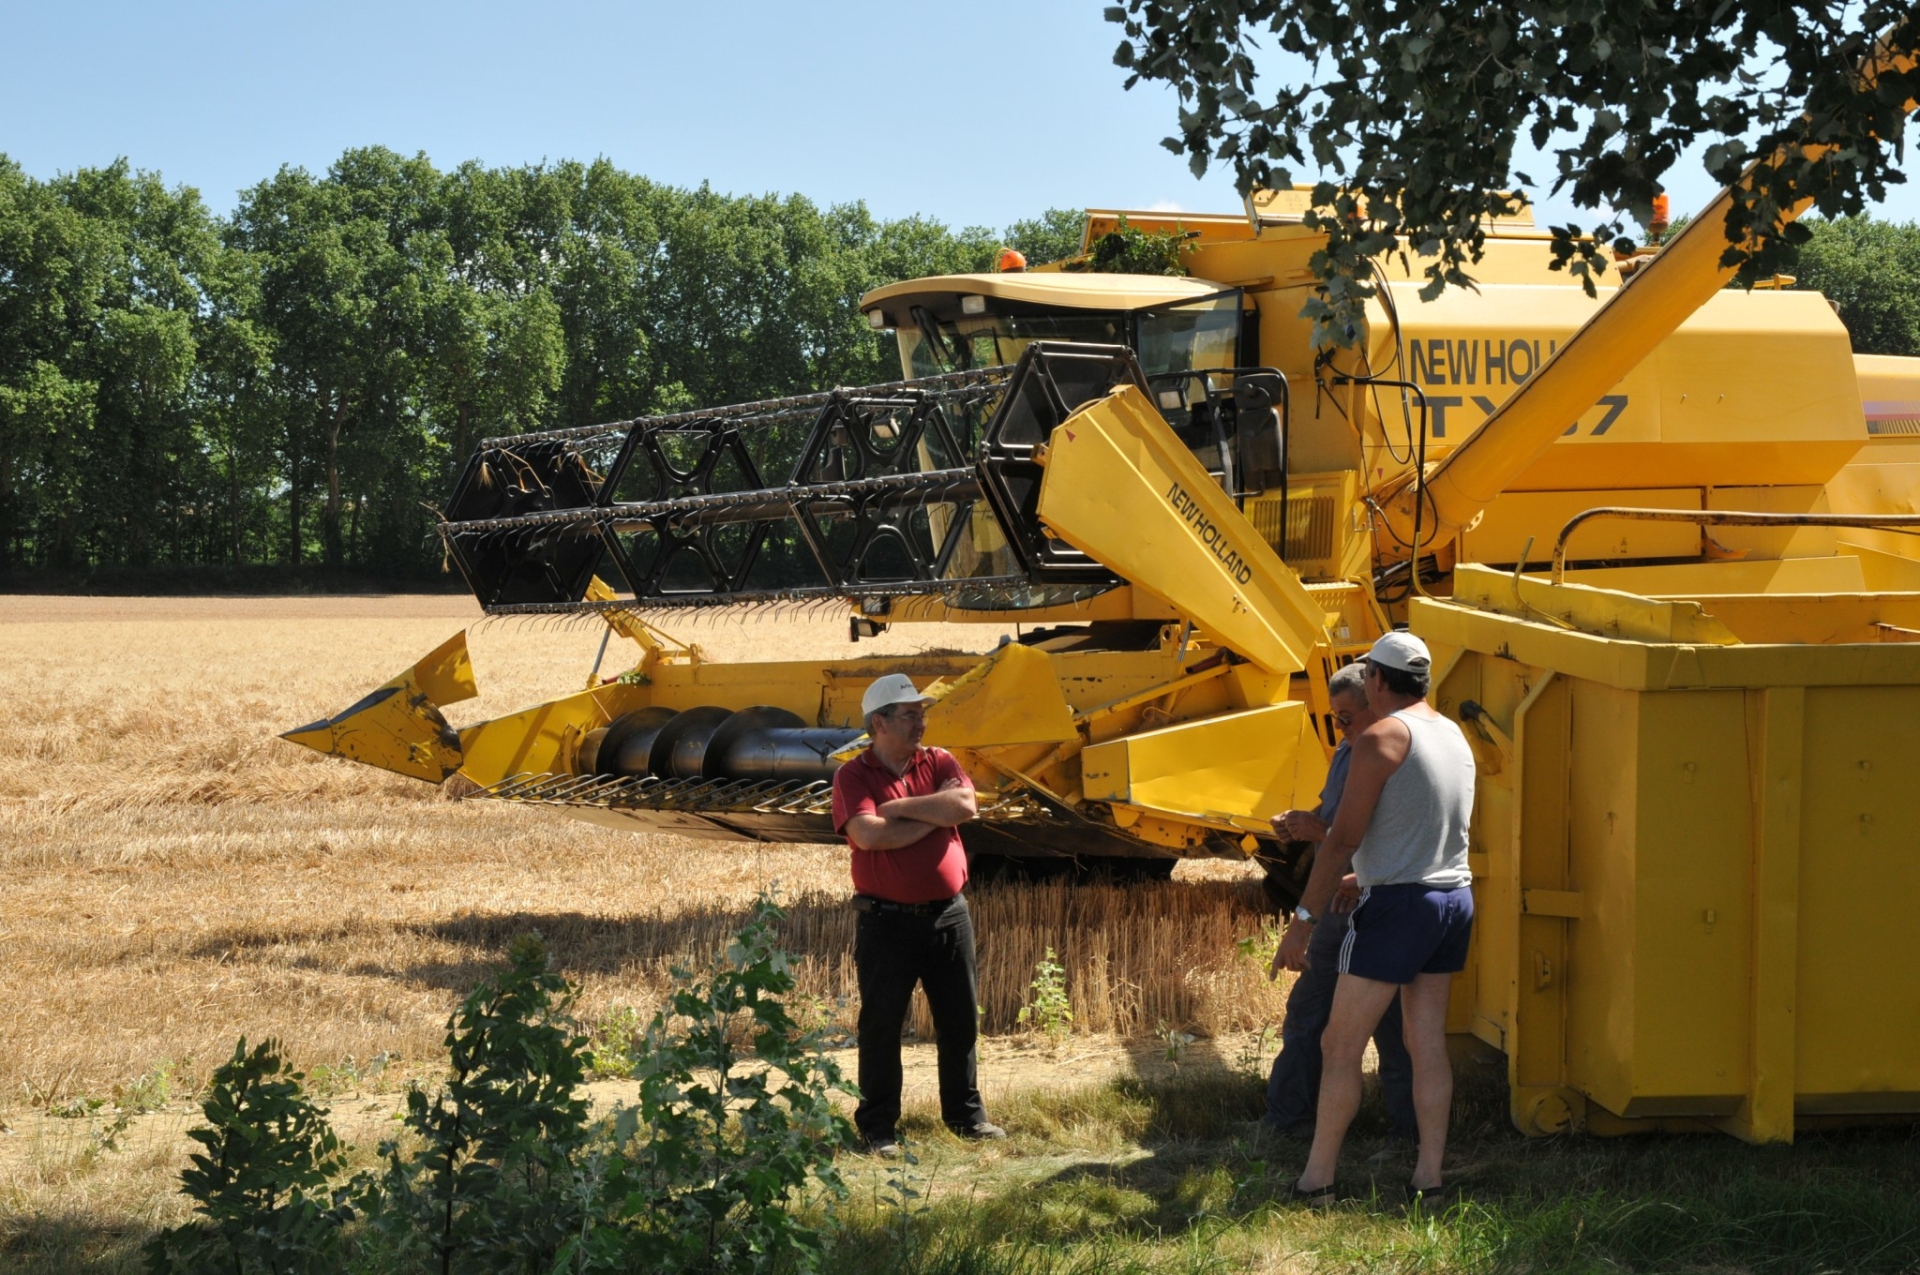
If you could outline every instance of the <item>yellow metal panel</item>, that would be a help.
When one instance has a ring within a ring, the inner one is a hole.
[[[1019,621],[1026,624],[1083,623],[1110,620],[1179,619],[1178,614],[1164,600],[1123,585],[1079,602],[1020,610]],[[1010,619],[1006,610],[970,608],[952,605],[941,595],[920,595],[887,599],[883,610],[877,604],[872,612],[861,612],[889,622],[928,622],[1006,626]]]
[[[1520,475],[1537,456],[1555,447],[1568,423],[1576,421],[1625,377],[1652,374],[1664,383],[1690,371],[1688,342],[1666,339],[1690,320],[1706,343],[1740,347],[1744,354],[1709,351],[1700,370],[1700,404],[1657,394],[1658,410],[1676,414],[1671,440],[1725,439],[1727,421],[1758,426],[1760,438],[1825,430],[1814,422],[1830,414],[1836,422],[1850,412],[1863,440],[1865,423],[1857,404],[1835,402],[1852,377],[1851,353],[1844,330],[1817,294],[1723,292],[1733,271],[1722,264],[1724,214],[1735,196],[1727,190],[1636,271],[1479,429],[1474,437],[1439,463],[1427,487],[1437,522],[1461,526]],[[1826,329],[1824,339],[1776,344],[1750,337],[1755,315],[1791,316]],[[1409,490],[1387,506],[1401,540],[1407,538],[1415,505]],[[1714,342],[1715,335],[1741,331],[1740,342]],[[1791,220],[1805,204],[1783,211]],[[1591,450],[1604,450],[1603,438]]]
[[[1920,445],[1920,435],[1910,435],[1893,442],[1870,443],[1856,457],[1827,483],[1828,501],[1837,513],[1910,514],[1920,511],[1920,463],[1912,459]],[[1888,530],[1848,529],[1843,533],[1849,541],[1908,558],[1920,558],[1920,537]]]
[[[411,671],[419,690],[436,704],[443,707],[475,697],[478,693],[466,640],[465,630],[456,634],[415,664]]]
[[[1082,750],[1082,786],[1086,799],[1119,802],[1157,811],[1242,823],[1259,823],[1288,808],[1311,803],[1325,779],[1326,759],[1303,703],[1290,702],[1145,732]]]
[[[1614,984],[1615,1003],[1632,1024],[1625,1095],[1596,1096],[1615,1114],[1715,1115],[1730,1111],[1747,1087],[1750,948],[1741,939],[1752,931],[1741,915],[1752,849],[1745,699],[1740,692],[1634,695],[1608,688],[1576,686],[1574,756],[1589,759],[1575,785],[1609,797],[1583,810],[1576,802],[1574,825],[1577,845],[1586,823],[1590,862],[1605,854],[1618,888],[1632,895],[1632,919],[1625,927],[1611,926],[1596,908],[1597,926],[1575,925],[1576,933],[1632,949],[1631,979]],[[1628,719],[1625,741],[1609,734],[1583,741],[1581,719],[1599,710]],[[1636,763],[1603,778],[1594,763],[1623,742]],[[1580,996],[1590,971],[1583,961]],[[1574,883],[1590,896],[1583,877]]]
[[[1139,585],[1176,601],[1209,636],[1270,672],[1287,674],[1304,668],[1311,649],[1324,638],[1325,614],[1305,590],[1296,574],[1279,559],[1136,388],[1128,384],[1076,412],[1052,432],[1038,513],[1054,534]]]
[[[1920,984],[1899,974],[1920,962],[1920,930],[1910,917],[1920,890],[1920,805],[1920,646],[1872,639],[1874,629],[1920,635],[1920,594],[1722,595],[1708,599],[1746,644],[1696,640],[1721,619],[1650,601],[1464,569],[1454,601],[1418,600],[1409,608],[1416,632],[1458,654],[1437,694],[1450,713],[1471,693],[1512,744],[1475,750],[1482,772],[1473,830],[1479,912],[1467,1024],[1508,1051],[1514,1121],[1534,1134],[1581,1123],[1601,1133],[1710,1124],[1753,1140],[1785,1140],[1810,1116],[1920,1111]],[[1615,622],[1619,636],[1561,628],[1539,613],[1602,629]],[[1688,641],[1658,639],[1662,628],[1691,630]],[[1507,859],[1495,838],[1512,829]]]
[[[1856,354],[1853,359],[1860,397],[1878,408],[1869,408],[1867,414],[1870,420],[1877,416],[1890,422],[1902,422],[1910,417],[1920,417],[1920,357]]]
[[[1711,597],[1707,602],[1716,618],[1748,644],[1777,643],[1825,645],[1888,641],[1890,629],[1920,630],[1920,593],[1887,594],[1844,592],[1830,594],[1766,595],[1735,595]]]
[[[1290,475],[1285,506],[1286,527],[1281,527],[1282,501],[1277,491],[1247,500],[1242,511],[1261,537],[1302,577],[1318,580],[1339,580],[1365,576],[1370,570],[1371,549],[1365,509],[1356,499],[1358,475],[1352,469],[1335,473]]]
[[[1806,692],[1799,895],[1796,1086],[1802,1106],[1859,1109],[1879,1095],[1920,1094],[1920,979],[1911,975],[1916,961],[1915,905],[1920,893],[1920,804],[1914,800],[1914,762],[1920,755],[1920,687],[1832,687]]]
[[[1599,636],[1632,638],[1639,641],[1732,644],[1737,638],[1696,603],[1652,600],[1629,593],[1581,583],[1562,586],[1468,564],[1455,570],[1455,602],[1520,618],[1558,622]]]
[[[1682,597],[1703,598],[1725,594],[1847,592],[1863,592],[1866,582],[1858,559],[1849,555],[1818,558],[1738,561],[1656,565],[1566,572],[1567,581],[1651,597]]]
[[[1507,929],[1499,925],[1491,935],[1477,926],[1464,968],[1454,976],[1448,1004],[1447,1029],[1450,1033],[1472,1033],[1496,1048],[1505,1047],[1504,995],[1491,999],[1496,1007],[1489,1013],[1480,991],[1483,978],[1490,972],[1498,979],[1511,965],[1500,958]],[[1508,780],[1495,747],[1487,743],[1485,728],[1469,720],[1461,723],[1480,768],[1476,803],[1469,829],[1469,864],[1477,915],[1483,901],[1500,913],[1499,882],[1488,878],[1494,856],[1489,853],[1489,824],[1500,822],[1506,811],[1499,799]],[[1482,681],[1484,662],[1476,655],[1456,652],[1450,659],[1437,652],[1430,701],[1445,717],[1460,718],[1460,704],[1469,700],[1484,703],[1486,696]]]
[[[1653,477],[1669,485],[1716,485],[1817,484],[1827,482],[1856,456],[1861,445],[1858,439],[1763,440],[1734,437],[1711,442],[1661,439],[1638,442],[1625,438],[1612,442],[1610,436],[1585,446],[1553,446],[1513,478],[1515,490],[1577,490],[1597,487],[1629,487]],[[1581,434],[1590,436],[1604,414],[1597,408],[1580,419]]]
[[[1606,639],[1582,633],[1570,633],[1535,623],[1455,606],[1432,599],[1414,599],[1409,608],[1412,631],[1428,641],[1489,652],[1498,651],[1523,663],[1553,668],[1573,676],[1624,687],[1643,687],[1650,684],[1656,667],[1663,678],[1672,658],[1655,656],[1658,649],[1641,643]]]
[[[1550,563],[1556,536],[1569,519],[1587,509],[1608,505],[1693,510],[1702,508],[1702,490],[1697,488],[1661,488],[1638,490],[1617,489],[1568,492],[1514,492],[1503,495],[1488,506],[1477,525],[1462,535],[1460,554],[1464,561],[1506,564],[1518,563],[1524,551],[1530,564]],[[1689,557],[1699,553],[1700,528],[1684,523],[1596,520],[1576,531],[1568,543],[1569,560]]]
[[[1502,988],[1488,987],[1489,997],[1503,991],[1509,1027],[1509,1074],[1512,1109],[1517,1125],[1528,1132],[1552,1133],[1573,1120],[1575,1104],[1561,1093],[1567,1079],[1568,926],[1551,918],[1526,914],[1516,905],[1526,889],[1561,889],[1570,880],[1569,839],[1571,688],[1566,679],[1529,670],[1538,679],[1512,714],[1516,760],[1512,781],[1518,808],[1510,822],[1498,901],[1504,905],[1503,921],[1511,933]]]
[[[1588,900],[1588,919],[1567,928],[1569,945],[1562,969],[1551,974],[1566,981],[1566,1072],[1568,1081],[1609,1110],[1623,1111],[1633,1098],[1635,1031],[1632,990],[1643,955],[1634,939],[1638,922],[1630,842],[1637,794],[1633,774],[1637,733],[1633,698],[1590,683],[1572,682],[1565,712],[1569,759],[1565,802],[1567,878]],[[1607,756],[1612,764],[1602,767],[1578,766],[1578,758]],[[1541,925],[1564,926],[1564,922],[1533,921],[1528,929],[1537,936]],[[1529,833],[1539,826],[1530,814],[1524,826]],[[1549,833],[1548,852],[1553,855],[1558,838]],[[1535,970],[1522,966],[1523,985]],[[1539,948],[1530,946],[1523,963]],[[1531,844],[1521,852],[1530,858]]]
[[[1081,252],[1088,251],[1094,241],[1117,229],[1119,219],[1124,217],[1130,227],[1151,232],[1175,232],[1195,237],[1200,244],[1251,240],[1253,228],[1246,216],[1235,214],[1172,212],[1145,210],[1088,209]]]
[[[1580,919],[1584,912],[1583,896],[1577,891],[1538,889],[1528,889],[1523,892],[1522,911],[1530,915],[1568,919]]]
[[[927,742],[948,748],[1078,741],[1078,734],[1071,708],[1066,704],[1048,654],[1025,645],[1009,644],[949,685],[932,689],[940,698],[927,712]]]
[[[1233,707],[1248,708],[1279,704],[1289,699],[1294,677],[1263,673],[1249,664],[1235,664],[1228,671],[1225,678],[1232,689]]]
[[[984,657],[971,655],[911,655],[837,661],[791,661],[756,663],[661,662],[651,673],[644,703],[680,710],[712,704],[734,709],[763,705],[784,708],[817,726],[859,727],[859,702],[870,681],[889,673],[906,673],[923,687],[939,678],[956,679],[974,668]]]
[[[1805,689],[1785,685],[1749,695],[1749,709],[1759,728],[1757,782],[1736,799],[1755,799],[1751,881],[1752,934],[1748,981],[1749,1055],[1744,1102],[1724,1123],[1730,1132],[1752,1142],[1792,1141],[1794,1125],[1796,1018],[1799,995],[1798,949]]]
[[[1717,292],[1647,360],[1666,395],[1659,405],[1662,440],[1675,443],[1701,443],[1723,447],[1731,437],[1748,442],[1794,443],[1818,440],[1865,441],[1865,424],[1855,383],[1851,343],[1845,327],[1824,296],[1812,291],[1744,292],[1736,289]]]
[[[1314,205],[1314,184],[1296,184],[1284,189],[1253,188],[1244,197],[1248,222],[1257,225],[1267,222],[1301,222]],[[1487,217],[1484,222],[1490,238],[1533,230],[1535,222],[1531,205],[1523,202],[1514,213]],[[1404,254],[1382,254],[1381,263],[1397,266],[1403,276],[1412,270]],[[1176,218],[1183,214],[1160,214],[1168,218]],[[1543,241],[1545,236],[1533,236]],[[1128,213],[1129,218],[1139,214]]]
[[[563,751],[589,729],[605,724],[621,712],[640,705],[642,690],[614,683],[468,727],[460,735],[464,758],[459,769],[466,777],[482,785],[490,785],[517,773],[556,773],[566,769],[562,762]]]
[[[1841,539],[1836,546],[1839,553],[1859,558],[1865,586],[1876,593],[1897,592],[1920,592],[1920,560]]]
[[[438,784],[462,765],[462,746],[440,711],[440,705],[459,702],[477,694],[463,629],[404,672],[338,714],[283,734],[281,738],[323,752]]]

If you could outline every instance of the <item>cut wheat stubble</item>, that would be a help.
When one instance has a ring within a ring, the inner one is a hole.
[[[844,851],[608,833],[560,815],[443,800],[434,788],[294,748],[275,734],[349,703],[477,616],[464,598],[0,600],[0,676],[14,691],[0,740],[0,1107],[102,1092],[167,1060],[210,1069],[241,1036],[279,1035],[306,1066],[385,1052],[427,1064],[439,1056],[447,1013],[517,933],[539,929],[581,991],[580,1014],[589,1022],[617,1003],[649,1011],[670,982],[672,966],[703,961],[740,922],[753,898],[777,882],[790,911],[784,939],[797,956],[800,995],[821,1014],[850,1029],[855,998]],[[1280,992],[1233,945],[1265,916],[1253,877],[1235,865],[1195,865],[1169,886],[1009,887],[974,891],[985,1030],[1010,1033],[1044,949],[1060,953],[1079,1031],[1142,1036],[1167,1023],[1214,1034],[1277,1022]],[[593,628],[486,624],[471,636],[482,699],[456,707],[456,724],[561,694],[581,684],[599,641]],[[683,625],[678,634],[727,659],[785,659],[992,646],[998,631],[958,626],[899,628],[854,649],[831,617],[718,615]],[[920,1004],[913,1029],[932,1031]]]

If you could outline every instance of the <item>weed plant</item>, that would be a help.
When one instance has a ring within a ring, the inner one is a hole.
[[[203,1108],[208,1124],[189,1136],[202,1147],[181,1176],[182,1191],[191,1198],[203,1220],[162,1231],[146,1247],[149,1269],[158,1272],[272,1272],[277,1275],[337,1268],[341,1225],[351,1212],[344,1205],[345,1190],[332,1190],[332,1180],[344,1166],[342,1147],[320,1111],[302,1093],[302,1075],[285,1062],[277,1042],[268,1040],[249,1050],[243,1037],[229,1062],[215,1072]]]
[[[475,988],[448,1025],[450,1074],[442,1084],[409,1091],[401,1135],[380,1145],[381,1169],[343,1180],[342,1146],[272,1041],[248,1051],[244,1041],[215,1077],[204,1107],[209,1126],[191,1135],[204,1149],[181,1180],[200,1217],[160,1233],[146,1248],[153,1275],[283,1275],[351,1269],[373,1272],[804,1272],[818,1269],[826,1252],[823,1227],[845,1190],[832,1158],[853,1143],[851,1126],[830,1101],[842,1078],[784,1007],[794,985],[789,961],[773,939],[780,910],[766,902],[703,978],[681,970],[672,999],[629,1044],[628,1070],[638,1079],[638,1101],[593,1120],[582,1090],[597,1045],[570,1018],[574,991],[551,967],[546,947],[531,935],[514,944],[507,967]]]
[[[1017,1022],[1041,1033],[1053,1046],[1057,1046],[1072,1029],[1073,1013],[1066,985],[1065,972],[1052,947],[1048,947],[1043,957],[1036,965],[1027,1000],[1018,1012]]]

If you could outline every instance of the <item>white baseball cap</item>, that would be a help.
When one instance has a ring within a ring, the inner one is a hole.
[[[875,679],[863,694],[862,707],[863,718],[873,713],[898,704],[919,703],[924,704],[933,702],[932,698],[916,689],[910,676],[903,674],[891,674]]]
[[[1418,637],[1403,631],[1394,631],[1384,635],[1375,642],[1368,652],[1367,660],[1403,671],[1425,673],[1431,668],[1431,657],[1426,644]]]

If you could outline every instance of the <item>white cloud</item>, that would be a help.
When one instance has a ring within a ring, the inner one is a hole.
[[[1178,213],[1190,211],[1176,201],[1163,199],[1151,204],[1145,211],[1152,213]]]

